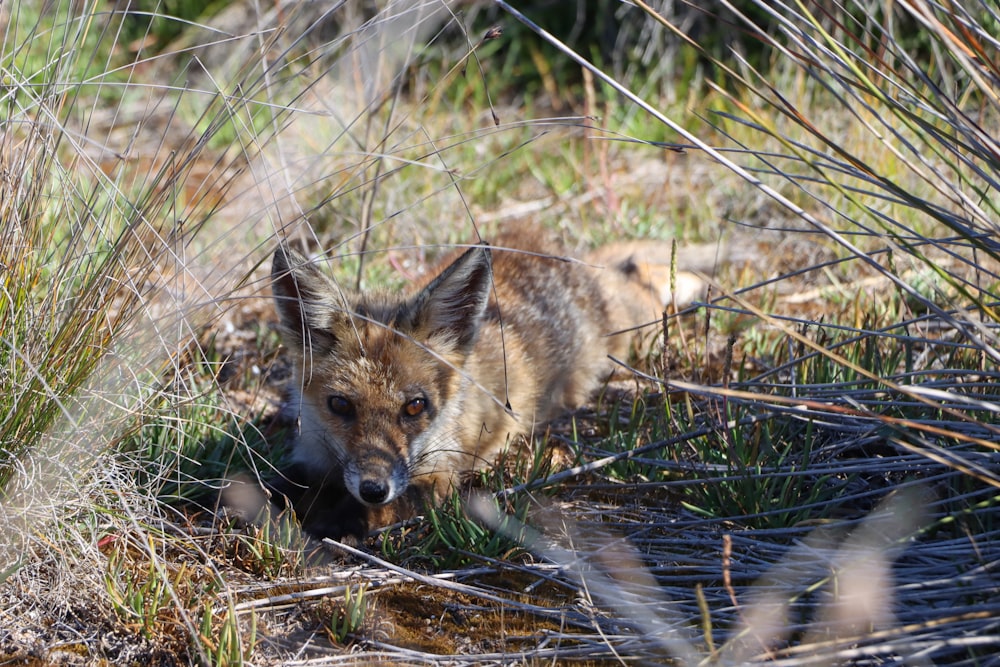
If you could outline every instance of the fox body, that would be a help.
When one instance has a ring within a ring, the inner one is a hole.
[[[586,402],[614,370],[609,356],[624,358],[633,339],[630,329],[657,319],[663,311],[663,285],[652,281],[646,262],[636,263],[637,248],[603,249],[594,254],[600,265],[565,259],[560,248],[537,234],[520,233],[496,238],[494,246],[476,246],[452,258],[408,295],[348,291],[282,244],[274,255],[272,278],[282,337],[294,360],[291,406],[299,411],[300,431],[293,450],[293,464],[272,487],[293,503],[307,530],[317,536],[363,537],[369,528],[411,514],[420,500],[441,497],[463,473],[489,466],[514,436]]]

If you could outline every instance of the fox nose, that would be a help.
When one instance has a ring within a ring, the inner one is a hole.
[[[385,502],[389,495],[390,488],[388,484],[384,482],[376,480],[368,479],[361,482],[359,488],[359,494],[364,502],[375,505]]]

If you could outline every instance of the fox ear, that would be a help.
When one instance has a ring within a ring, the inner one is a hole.
[[[331,328],[335,314],[339,309],[330,301],[339,291],[332,281],[304,257],[293,251],[284,243],[280,243],[275,252],[272,265],[272,290],[282,327],[283,339],[286,345],[304,350],[310,344],[322,343],[332,345],[334,340]]]
[[[415,326],[428,337],[439,336],[447,340],[455,341],[459,348],[466,348],[473,343],[478,333],[487,306],[492,283],[491,256],[488,247],[476,247],[467,251],[445,269],[425,288],[417,295],[412,303],[411,310]]]

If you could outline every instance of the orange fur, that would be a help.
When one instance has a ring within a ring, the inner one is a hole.
[[[651,270],[652,254],[669,266],[669,244],[651,243],[597,251],[592,264],[566,259],[559,247],[538,234],[522,232],[496,238],[494,246],[471,248],[453,259],[407,296],[346,292],[303,258],[280,245],[274,257],[273,284],[283,337],[297,368],[290,404],[299,412],[300,430],[287,483],[274,484],[279,492],[291,498],[308,531],[321,536],[363,536],[370,527],[412,512],[418,501],[439,497],[453,485],[460,474],[490,465],[511,439],[589,400],[614,370],[609,356],[625,359],[633,337],[628,330],[661,317],[665,270]]]

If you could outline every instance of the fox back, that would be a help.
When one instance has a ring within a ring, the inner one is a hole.
[[[272,276],[283,341],[291,353],[296,370],[290,404],[299,411],[300,432],[293,451],[294,464],[276,490],[292,500],[307,530],[318,535],[363,537],[371,523],[385,523],[413,511],[414,503],[444,494],[460,474],[490,465],[512,438],[586,401],[606,381],[613,368],[609,355],[624,359],[632,339],[627,330],[657,319],[662,311],[662,285],[652,285],[627,257],[602,268],[570,260],[538,235],[521,233],[498,238],[495,246],[473,247],[443,263],[444,267],[406,296],[345,290],[283,244],[275,252]]]

